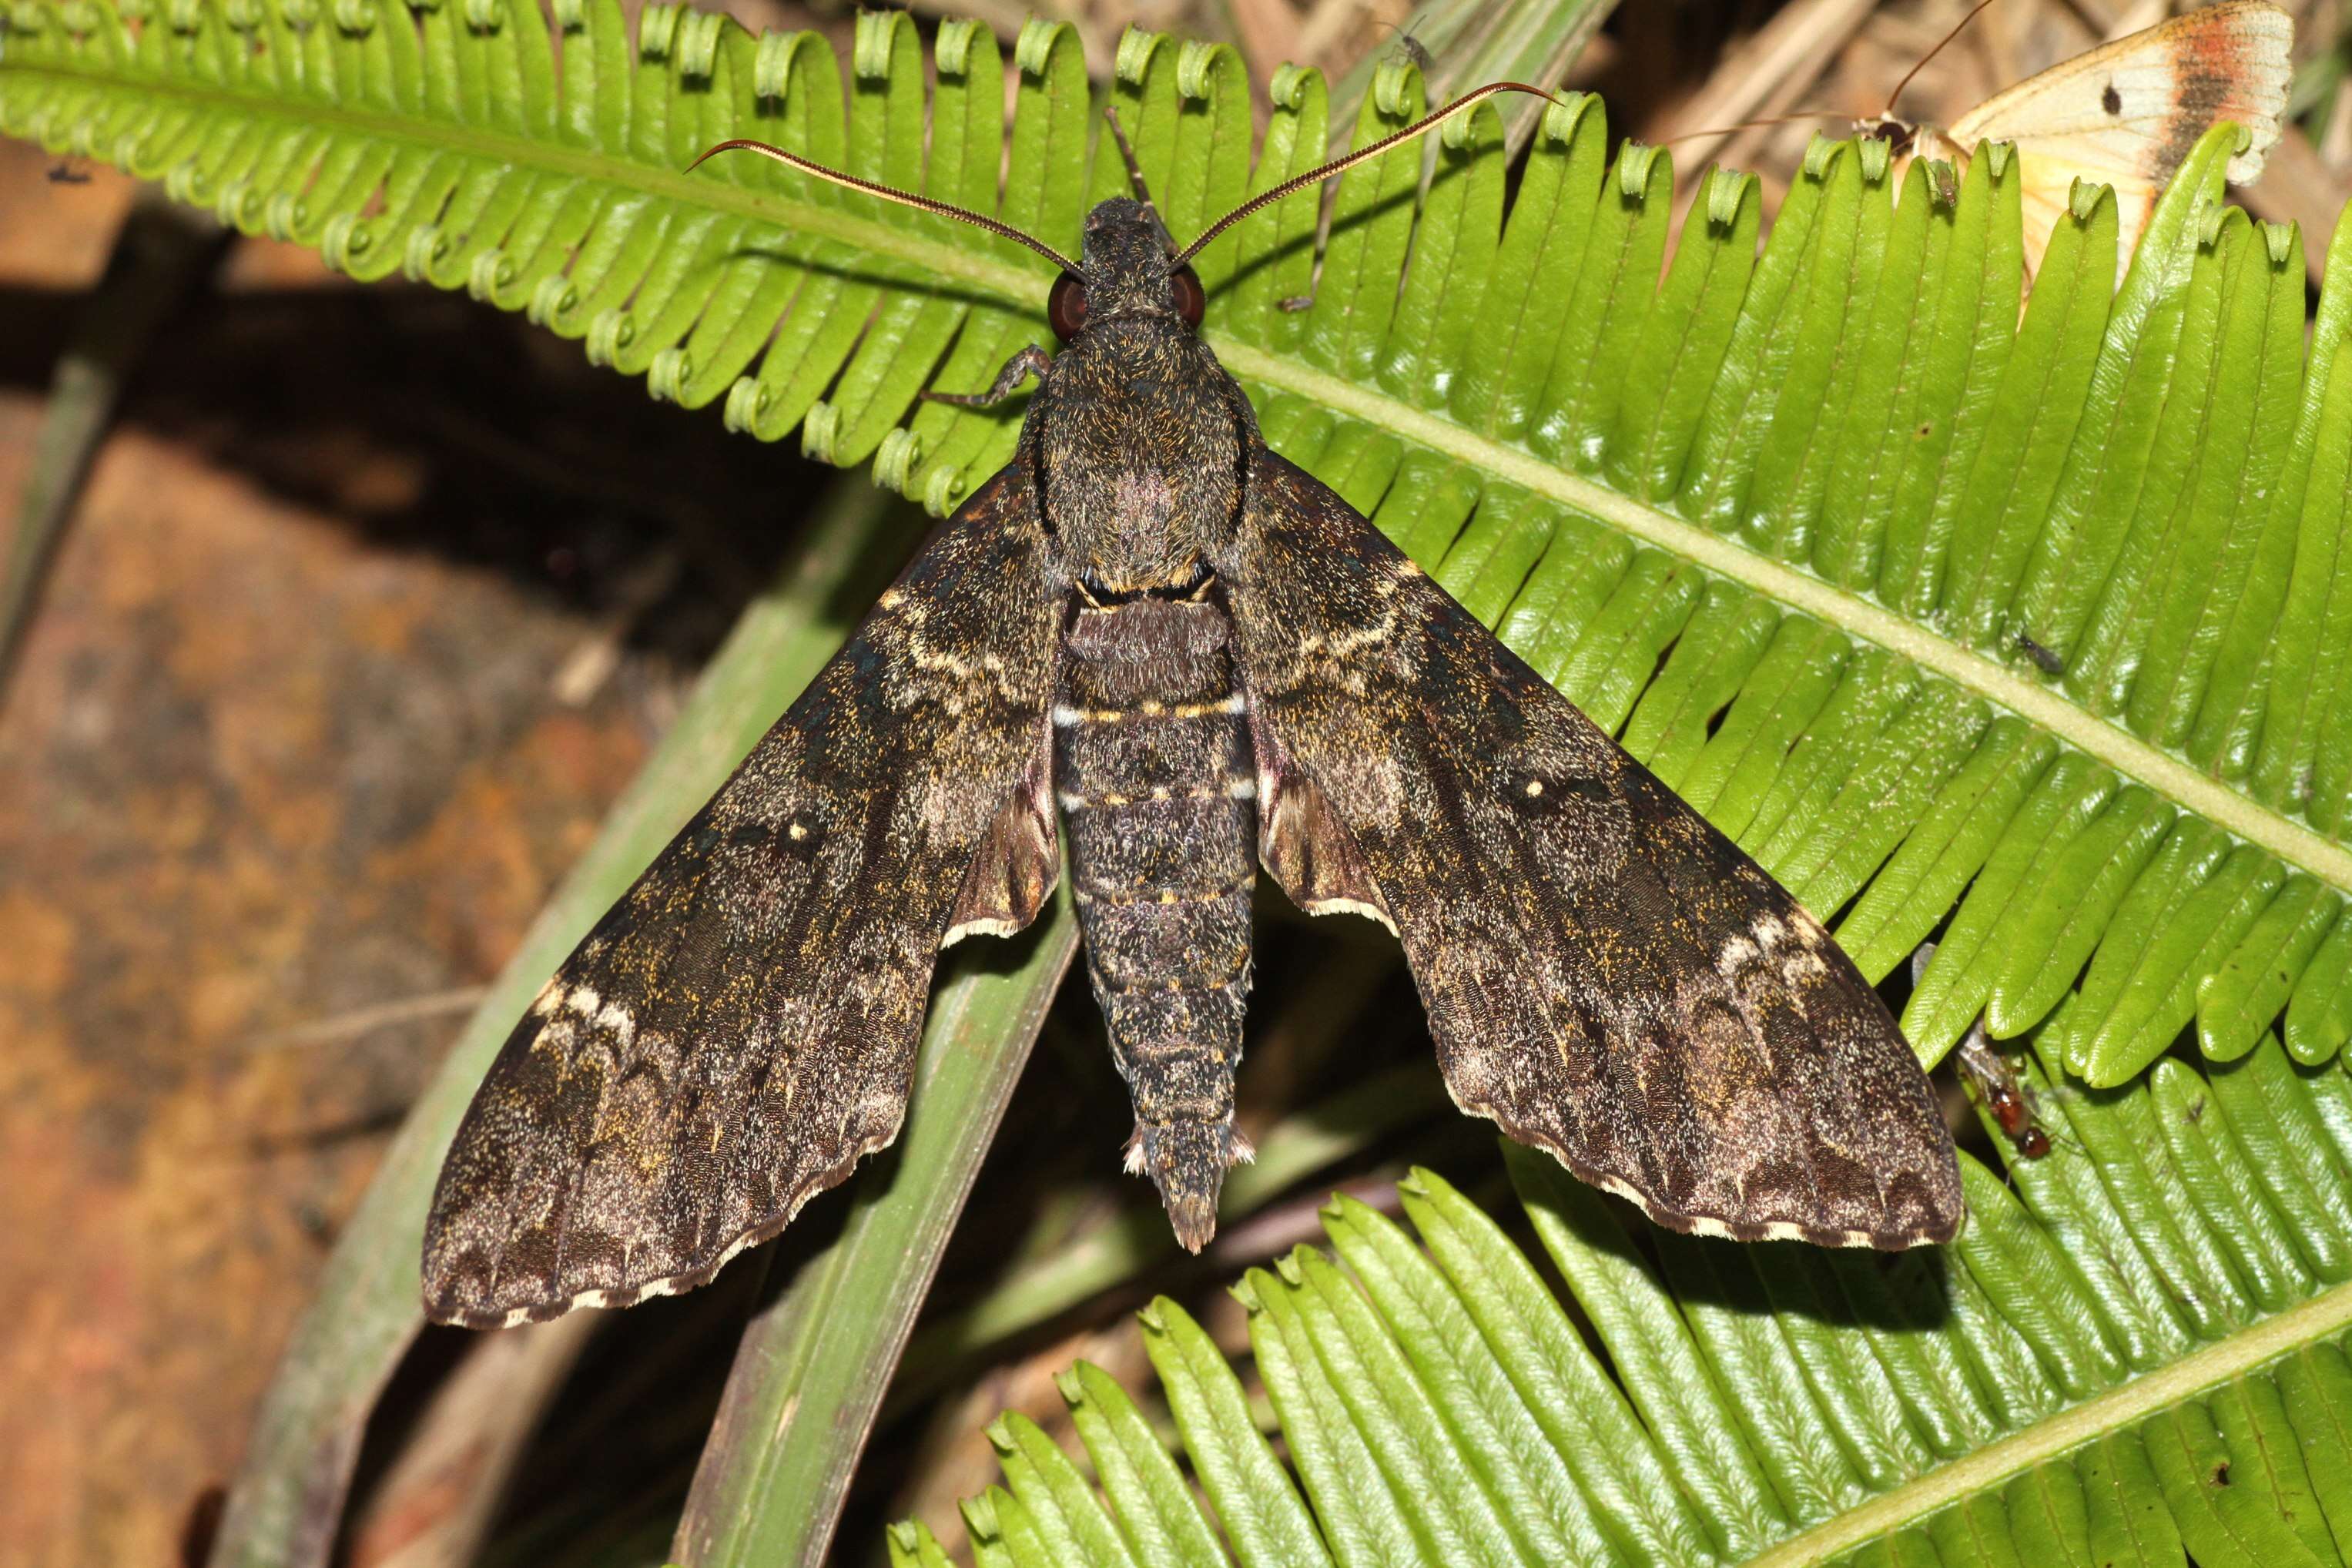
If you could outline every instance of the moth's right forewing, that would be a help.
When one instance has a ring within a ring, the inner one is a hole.
[[[618,1305],[698,1285],[738,1250],[778,1232],[805,1201],[897,1135],[937,952],[963,931],[1016,931],[1040,909],[1058,867],[1047,775],[1059,610],[1030,471],[1018,462],[984,486],[929,543],[833,661],[566,962],[500,1050],[455,1138],[427,1221],[423,1264],[424,1300],[435,1319],[479,1326],[553,1316],[579,1304]]]
[[[1424,1000],[1442,1065],[1455,1100],[1677,1229],[1898,1247],[1952,1237],[1963,1213],[1954,1152],[1926,1079],[1876,995],[1814,920],[1733,845],[1579,713],[1326,487],[1255,444],[1250,448],[1242,530],[1219,574],[1228,591],[1268,811],[1266,863],[1308,907],[1360,907],[1394,921]]]

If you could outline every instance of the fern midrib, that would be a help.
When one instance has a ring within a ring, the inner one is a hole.
[[[2331,1289],[2195,1352],[1979,1448],[1748,1560],[1745,1568],[1790,1568],[1827,1561],[1925,1518],[1942,1508],[1985,1493],[2020,1473],[2232,1381],[2352,1325],[2352,1283]]]
[[[1314,367],[1210,331],[1203,337],[1234,374],[1303,396],[1610,523],[1631,535],[1887,649],[2043,728],[2066,743],[2335,888],[2352,891],[2352,850],[2230,788],[2172,755],[1978,653],[1859,596],[1426,411]],[[1038,272],[831,206],[652,167],[640,162],[482,127],[155,78],[0,58],[0,78],[37,78],[280,119],[302,119],[380,139],[546,171],[773,223],[789,232],[824,238],[987,291],[1018,310],[1036,309]]]
[[[1894,653],[2041,726],[2065,742],[2234,834],[2338,888],[2352,891],[2352,850],[2242,795],[2161,749],[1988,658],[1870,601],[1597,483],[1382,394],[1359,386],[1315,367],[1210,334],[1213,346],[1234,374],[1308,398],[1607,522],[1621,531]]]

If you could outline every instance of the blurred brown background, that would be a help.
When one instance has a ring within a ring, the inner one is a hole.
[[[136,364],[0,705],[0,1564],[170,1563],[238,1459],[247,1419],[339,1225],[469,1005],[653,743],[747,594],[781,562],[830,474],[646,396],[520,319],[404,284],[357,289],[299,249],[177,239],[189,297],[126,337]],[[1962,0],[1627,0],[1567,80],[1604,92],[1613,129],[1650,141],[1804,105],[1866,114],[1968,8]],[[61,353],[90,331],[89,301],[135,192],[108,170],[57,169],[33,147],[0,146],[0,498],[24,492]],[[872,1484],[874,1518],[915,1508],[946,1531],[953,1496],[988,1479],[978,1424],[1007,1402],[1058,1415],[1047,1376],[1079,1352],[1131,1374],[1139,1362],[1117,1309],[1074,1321],[1001,1366],[961,1369],[934,1416],[886,1428]],[[1175,0],[1072,11],[1102,64],[1127,22],[1234,40],[1261,80],[1284,58],[1341,71],[1391,44],[1403,0]],[[1906,92],[1906,114],[1947,120],[2000,86],[2169,10],[2141,0],[2000,0]],[[2326,233],[2351,186],[2352,114],[2323,66],[2310,104],[2249,205]],[[1307,1094],[1328,1047],[1283,1045],[1307,995],[1262,1005],[1244,1098],[1268,1116]],[[1774,200],[1808,132],[1789,126],[1678,143],[1685,172],[1717,156],[1763,174]],[[1038,1053],[1066,1094],[1118,1094],[1087,1012],[1058,1016]],[[1321,973],[1342,975],[1360,1012],[1384,996],[1412,1016],[1401,972],[1379,948],[1323,936]],[[1035,1091],[1016,1099],[1003,1145],[1034,1147],[1076,1113]],[[819,26],[847,45],[848,12],[776,4],[736,8],[750,26]],[[1073,1202],[1117,1203],[1114,1139],[1086,1132],[1066,1164],[1102,1180]],[[2302,5],[2301,60],[2337,47],[2340,4]],[[381,1562],[409,1532],[380,1507],[353,1555]],[[709,1404],[683,1401],[670,1441],[687,1463]],[[976,7],[1009,38],[1022,13],[994,2]]]

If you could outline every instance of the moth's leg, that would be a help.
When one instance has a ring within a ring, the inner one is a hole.
[[[1042,382],[1052,357],[1033,342],[1016,353],[1002,368],[991,386],[984,392],[974,394],[954,394],[926,390],[920,395],[925,399],[960,406],[984,407],[1007,400],[1026,378],[1034,375]]]

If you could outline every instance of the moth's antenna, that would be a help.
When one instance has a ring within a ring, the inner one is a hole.
[[[711,146],[688,166],[688,173],[715,154],[730,150],[752,151],[811,176],[893,203],[966,223],[1026,246],[1056,265],[1062,271],[1084,278],[1079,265],[1032,236],[992,217],[943,202],[907,193],[836,171],[772,145],[750,139],[730,139]]]
[[[1414,123],[1369,145],[1285,182],[1245,202],[1213,223],[1171,260],[1171,271],[1181,268],[1226,229],[1267,206],[1300,191],[1318,184],[1405,142],[1417,138],[1482,100],[1502,92],[1520,92],[1559,101],[1544,89],[1518,82],[1496,82],[1475,89]]]
[[[1991,4],[1994,0],[1980,0],[1924,56],[1923,56],[1897,83],[1888,98],[1881,119],[1891,118],[1895,105],[1903,90],[1920,70],[1942,51],[1977,15]]]

